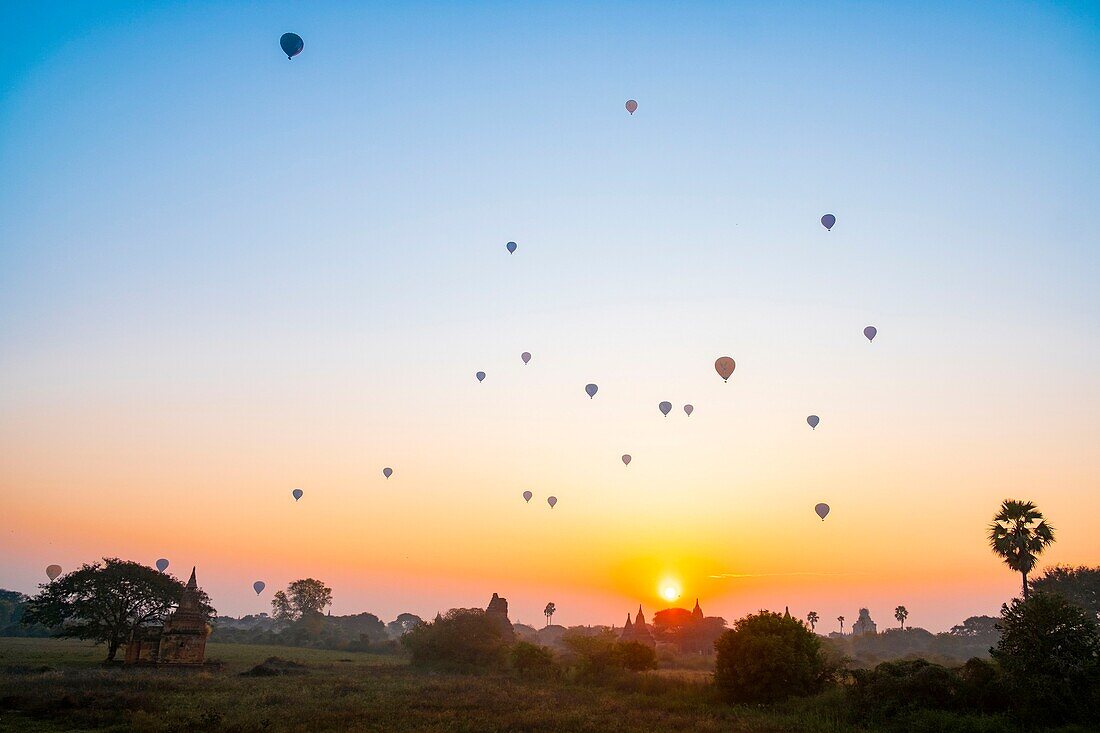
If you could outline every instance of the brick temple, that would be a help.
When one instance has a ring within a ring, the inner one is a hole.
[[[142,626],[133,629],[126,651],[125,664],[177,665],[203,665],[206,643],[211,631],[198,592],[194,567],[178,606],[165,620],[163,626]]]

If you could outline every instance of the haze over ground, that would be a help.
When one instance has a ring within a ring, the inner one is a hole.
[[[271,592],[297,577],[320,577],[335,590],[334,613],[421,614],[508,597],[513,620],[536,623],[551,599],[557,623],[621,623],[627,609],[664,607],[658,591],[671,581],[709,613],[732,619],[761,607],[819,612],[825,627],[867,605],[881,627],[903,603],[913,624],[939,631],[973,614],[994,613],[1020,583],[987,548],[984,528],[1004,497],[1034,499],[1059,532],[1041,563],[1100,564],[1099,494],[1100,238],[1100,12],[1090,3],[908,10],[843,4],[530,6],[112,4],[15,7],[6,17],[7,55],[0,73],[0,575],[0,586],[31,592],[53,561],[68,569],[106,554],[152,562],[163,556],[185,577],[192,564],[222,614],[267,611]],[[305,38],[305,53],[288,62],[277,42],[290,29]],[[728,385],[713,373],[717,356],[738,360]],[[833,507],[824,524],[812,511],[819,500]],[[827,211],[839,219],[829,233],[817,221]]]

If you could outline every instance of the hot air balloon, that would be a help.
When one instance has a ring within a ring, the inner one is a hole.
[[[824,503],[818,503],[815,507],[815,512],[821,518],[822,522],[830,512],[830,508],[828,504]]]
[[[513,241],[509,241],[506,245],[506,248],[510,254],[515,252],[517,248],[517,244]]]
[[[253,585],[254,591],[258,596],[265,589],[266,585],[263,581],[256,581]]]
[[[625,465],[629,465],[632,459],[631,455],[627,454],[622,455],[622,460],[624,464]]]
[[[532,497],[533,497],[533,493],[531,491],[527,490],[522,493],[522,495],[525,501],[529,503]]]
[[[555,496],[549,496],[547,500],[547,502],[552,509],[556,504],[558,500]]]
[[[691,417],[690,416],[694,410],[693,405],[689,404],[685,404],[683,409],[687,416]]]
[[[531,352],[523,352],[521,355],[521,359],[525,365],[529,363],[532,357]]]
[[[831,228],[835,225],[836,221],[836,216],[830,213],[827,213],[821,217],[821,223],[826,229],[831,231]]]
[[[479,382],[483,382],[486,376],[485,372],[481,371],[477,371],[479,372],[476,372],[475,376]]]
[[[301,499],[304,493],[303,490],[299,488],[294,488],[292,494],[296,502]]]
[[[806,420],[812,429],[816,429],[816,428],[820,421],[820,418],[816,415],[809,415]]]
[[[393,473],[393,469],[390,467],[385,467],[382,472],[385,478],[387,479],[391,477]]]
[[[164,572],[169,566],[169,560],[162,558],[156,561],[156,567],[160,572]]]
[[[625,106],[628,111],[632,116],[638,107],[638,103],[635,100],[631,99],[626,102]]]
[[[735,360],[730,357],[727,356],[718,358],[715,362],[715,369],[725,382],[727,381],[734,371],[736,366]]]
[[[300,36],[294,33],[287,32],[282,35],[280,41],[280,45],[283,51],[287,56],[288,60],[300,54],[304,48],[304,42]]]
[[[868,325],[863,331],[863,333],[869,342],[873,342],[873,340],[877,334],[877,327]]]
[[[56,564],[51,564],[46,568],[46,572],[47,576],[51,582],[57,578],[61,574],[62,570],[61,566]]]
[[[672,404],[667,401],[663,401],[659,403],[659,409],[666,417],[670,412],[672,408]]]
[[[590,383],[586,385],[585,390],[589,397],[593,399],[598,390],[598,385]]]

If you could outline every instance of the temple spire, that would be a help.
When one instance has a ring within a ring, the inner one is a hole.
[[[186,586],[190,590],[197,590],[196,570],[194,566],[193,567],[192,572]]]

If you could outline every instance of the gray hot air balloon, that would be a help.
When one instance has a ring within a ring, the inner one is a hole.
[[[57,578],[61,574],[62,570],[61,566],[56,564],[51,564],[46,568],[46,572],[47,576],[51,582]]]
[[[385,478],[387,479],[391,477],[393,473],[393,469],[390,467],[385,467],[382,472]]]
[[[479,372],[476,372],[475,376],[479,382],[483,382],[486,376],[485,372],[481,371],[477,371]]]
[[[292,494],[296,502],[301,499],[304,493],[303,490],[299,488],[294,488]]]
[[[598,390],[598,385],[590,383],[586,385],[585,390],[589,397],[593,399]]]
[[[627,454],[622,455],[622,460],[624,464],[625,465],[629,465],[632,459],[631,455]]]
[[[626,102],[625,106],[628,111],[632,116],[638,107],[638,103],[635,100],[631,99]]]
[[[806,420],[812,429],[816,429],[821,419],[816,415],[809,415]]]
[[[515,252],[517,248],[517,244],[513,241],[509,241],[506,245],[506,248],[510,254]]]
[[[670,412],[672,408],[672,404],[667,401],[663,401],[659,403],[659,409],[666,417]]]
[[[531,352],[523,352],[521,355],[521,359],[525,365],[529,363],[532,357]]]
[[[827,213],[821,217],[821,223],[826,229],[831,231],[831,228],[835,225],[836,221],[836,216],[830,213]]]
[[[525,501],[529,503],[532,497],[533,497],[533,493],[531,491],[527,490],[522,493],[522,495]]]
[[[823,522],[826,517],[830,511],[829,505],[825,503],[818,503],[815,507],[815,512]]]
[[[169,566],[169,560],[162,558],[156,561],[156,567],[160,572],[164,572]]]
[[[547,500],[547,502],[552,509],[555,506],[558,501],[556,497],[554,496],[549,496]]]
[[[690,417],[694,409],[693,405],[689,404],[685,404],[683,409],[686,414],[686,415]]]
[[[282,35],[280,41],[280,45],[283,51],[287,56],[289,60],[301,53],[304,48],[304,43],[301,37],[297,34],[288,32]]]
[[[877,327],[868,325],[863,331],[863,333],[869,342],[873,342],[873,340],[877,334]]]
[[[262,581],[256,581],[253,585],[254,590],[257,595],[261,594],[267,585]]]

